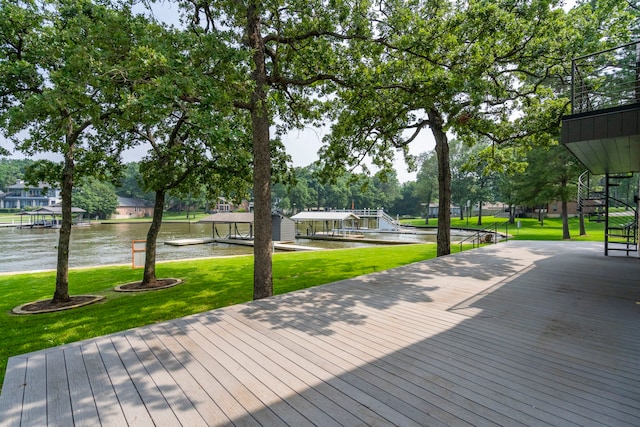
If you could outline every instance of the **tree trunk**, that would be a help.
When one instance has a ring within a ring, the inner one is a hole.
[[[438,167],[439,201],[438,217],[437,238],[437,256],[442,256],[450,254],[450,216],[451,194],[451,179],[448,138],[444,130],[444,119],[439,111],[433,107],[429,109],[429,116],[430,126],[436,142],[435,148],[437,156]]]
[[[478,220],[477,225],[482,225],[482,201],[478,201]]]
[[[561,205],[562,226],[563,230],[563,239],[571,239],[570,234],[568,216],[568,204],[566,200],[562,200]]]
[[[562,196],[561,201],[561,215],[562,219],[563,239],[570,239],[570,235],[568,217],[568,213],[567,190],[567,182],[564,178],[561,182],[561,192]]]
[[[265,62],[265,46],[261,35],[260,16],[257,6],[258,1],[250,1],[247,10],[247,31],[249,47],[253,50],[253,58],[254,68],[252,76],[255,85],[251,99],[251,113],[253,140],[253,161],[254,171],[253,176],[254,198],[254,222],[255,228],[254,251],[254,300],[268,297],[273,294],[272,267],[271,204],[271,163],[269,130],[270,120],[267,104],[267,78]]]
[[[155,194],[154,212],[151,224],[148,231],[147,236],[145,258],[145,263],[142,284],[144,286],[154,285],[156,281],[156,261],[157,239],[162,223],[163,214],[165,199],[165,190],[157,190]]]
[[[429,191],[427,194],[427,196],[426,201],[427,199],[426,205],[425,224],[428,225],[429,223],[430,209],[430,205],[433,197],[432,192],[433,191]]]
[[[68,277],[69,265],[69,259],[70,239],[72,224],[72,196],[74,172],[75,167],[74,160],[74,146],[75,141],[71,141],[69,136],[67,139],[68,148],[64,156],[64,164],[62,180],[61,197],[62,222],[59,234],[56,279],[55,291],[51,302],[54,303],[66,302],[70,301]]]
[[[426,214],[425,225],[428,225],[429,223],[429,218],[430,212],[429,214],[430,208],[430,202],[429,200],[426,205]],[[428,199],[430,200],[430,198]]]

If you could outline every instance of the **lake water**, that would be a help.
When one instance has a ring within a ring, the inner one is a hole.
[[[149,223],[130,223],[108,224],[94,223],[90,226],[72,228],[69,262],[71,267],[116,264],[131,264],[131,240],[145,240]],[[57,260],[58,229],[20,229],[12,227],[0,227],[0,272],[29,271],[55,269]],[[165,245],[164,241],[189,238],[212,237],[212,224],[163,223],[158,239],[157,260],[169,260],[249,254],[253,254],[253,248],[220,243],[184,246]],[[366,238],[402,240],[407,241],[434,242],[434,235],[397,234],[381,233],[371,234],[367,233]],[[298,239],[295,244],[328,248],[337,248],[370,246],[369,244],[354,242],[332,242]]]

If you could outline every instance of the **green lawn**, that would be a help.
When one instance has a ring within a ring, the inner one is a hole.
[[[534,218],[519,218],[520,228],[515,224],[508,224],[508,232],[514,239],[523,240],[562,240],[562,222],[560,218],[545,218],[543,224]],[[569,218],[569,226],[571,239],[579,241],[603,241],[604,237],[604,224],[585,220],[586,236],[579,236],[579,218]],[[478,217],[470,217],[467,226],[467,220],[452,219],[451,224],[451,228],[478,229],[483,229],[498,223],[498,232],[505,232],[507,219],[489,216],[483,218],[481,227],[477,225]],[[425,226],[425,218],[402,220],[401,222],[407,225]],[[437,219],[429,219],[428,227],[437,227]]]
[[[29,273],[0,276],[0,365],[0,384],[4,377],[7,360],[11,356],[132,328],[252,300],[253,256],[234,257],[158,263],[158,277],[174,277],[184,279],[184,283],[172,288],[144,293],[117,293],[112,290],[116,285],[141,279],[142,270],[134,270],[126,266],[71,270],[69,275],[71,295],[98,294],[108,297],[103,302],[81,308],[53,313],[33,315],[10,315],[12,308],[31,301],[52,298],[56,273]],[[436,246],[432,244],[401,245],[312,252],[278,253],[273,256],[274,292],[279,294],[353,277],[435,257]]]

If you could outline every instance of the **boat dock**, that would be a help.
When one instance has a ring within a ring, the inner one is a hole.
[[[364,243],[374,244],[391,245],[396,245],[417,244],[423,242],[416,241],[396,240],[374,239],[365,238],[360,235],[348,235],[344,236],[332,235],[322,235],[317,234],[308,236],[300,235],[296,238],[312,240],[333,241],[355,242]]]
[[[191,238],[189,239],[180,239],[163,242],[166,244],[173,246],[183,246],[216,243],[221,243],[245,246],[254,246],[254,240],[243,239],[199,238]],[[280,242],[273,242],[274,249],[282,251],[310,251],[319,250],[323,248],[298,245],[292,243]]]
[[[322,248],[308,246],[298,245],[291,243],[280,242],[274,241],[273,244],[274,249],[284,251],[310,251],[321,250]],[[236,245],[249,246],[254,247],[254,240],[236,239],[215,239],[215,243],[223,243]]]
[[[195,245],[213,243],[216,241],[212,238],[189,238],[187,239],[180,239],[168,241],[163,242],[167,245],[176,246],[182,246]]]

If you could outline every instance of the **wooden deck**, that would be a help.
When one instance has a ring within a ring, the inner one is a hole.
[[[602,244],[566,242],[515,242],[514,241],[306,290],[11,358],[0,398],[0,426],[151,425],[378,426],[541,426],[639,426],[640,418],[640,259],[602,256]]]

